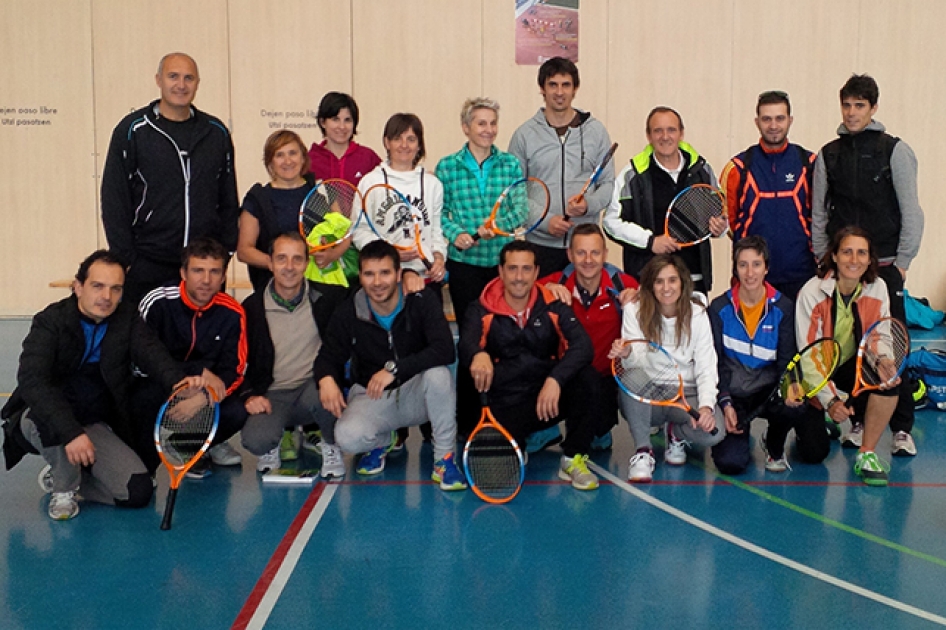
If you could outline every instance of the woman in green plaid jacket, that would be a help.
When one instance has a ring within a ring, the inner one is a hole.
[[[462,322],[468,306],[477,299],[488,282],[497,276],[499,251],[511,238],[497,236],[483,227],[496,200],[505,188],[522,177],[519,161],[512,155],[497,149],[494,144],[498,131],[499,104],[493,99],[481,97],[468,99],[461,109],[461,127],[469,141],[456,153],[442,158],[436,167],[436,177],[442,182],[444,193],[441,221],[444,235],[449,244],[447,266],[449,274],[449,290],[458,326]],[[459,369],[457,377],[458,431],[465,436],[473,428],[479,416],[478,398],[468,372]],[[479,234],[479,240],[473,240],[473,234]]]

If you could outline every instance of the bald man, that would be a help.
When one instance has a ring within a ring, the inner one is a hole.
[[[109,245],[130,267],[125,281],[124,300],[136,303],[150,290],[179,278],[181,249],[197,238],[210,237],[224,245],[228,252],[236,251],[239,208],[234,168],[233,144],[227,128],[220,120],[192,106],[201,79],[196,62],[185,53],[171,53],[161,58],[155,79],[161,98],[125,117],[114,129],[104,169],[101,193],[103,222]]]

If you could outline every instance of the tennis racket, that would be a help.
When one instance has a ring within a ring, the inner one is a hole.
[[[514,438],[495,418],[489,408],[486,394],[481,394],[482,411],[481,418],[466,442],[463,455],[463,465],[472,491],[486,503],[499,504],[509,502],[518,494],[524,480],[525,466],[522,451]]]
[[[181,481],[188,470],[206,453],[217,430],[219,419],[218,399],[210,388],[194,388],[183,386],[174,391],[159,411],[154,430],[154,440],[158,454],[169,471],[170,485],[164,515],[161,525],[162,530],[170,529],[177,492]]]
[[[644,339],[624,340],[622,354],[612,360],[612,371],[618,385],[623,392],[639,402],[655,406],[672,406],[687,412],[695,421],[700,419],[700,413],[691,407],[685,397],[683,377],[676,360],[662,346]],[[715,426],[709,433],[714,436],[719,432]]]
[[[855,371],[855,385],[846,404],[851,405],[851,400],[862,392],[890,387],[899,379],[905,367],[910,347],[909,333],[903,323],[892,317],[880,319],[869,328],[862,338],[858,347]]]
[[[497,199],[484,225],[488,230],[499,236],[509,236],[520,239],[537,228],[548,214],[550,203],[550,195],[546,184],[537,178],[523,178],[508,186]],[[475,233],[471,236],[475,242],[480,239],[479,234]]]
[[[795,354],[788,364],[771,395],[747,416],[745,422],[750,422],[761,414],[771,401],[775,400],[804,402],[813,397],[827,385],[839,364],[841,352],[839,343],[832,338],[825,337],[816,340]]]
[[[695,184],[680,192],[672,201],[666,214],[664,232],[682,247],[692,246],[700,243],[711,237],[709,222],[711,218],[723,215],[723,206],[724,200],[722,192],[718,189],[706,184]]]
[[[599,163],[588,180],[583,187],[578,196],[579,200],[583,199],[585,195],[591,187],[597,183],[605,169],[612,159],[618,147],[618,143],[613,143],[608,151]]]
[[[365,210],[364,215],[370,228],[380,238],[388,242],[400,251],[415,251],[427,270],[431,270],[432,264],[422,248],[422,219],[417,210],[403,194],[387,183],[379,183],[367,189],[364,194],[363,201]],[[369,206],[385,220],[379,220],[379,216],[371,217],[368,211]]]
[[[306,196],[299,209],[299,231],[309,244],[310,254],[333,247],[350,236],[360,218],[363,206],[360,191],[350,183],[341,179],[328,179],[319,182]]]

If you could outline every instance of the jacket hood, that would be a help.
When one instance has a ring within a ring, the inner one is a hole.
[[[872,119],[871,121],[863,131],[874,131],[885,132],[886,130],[885,126],[878,121]],[[847,135],[852,135],[850,131],[846,128],[842,122],[839,126],[837,130],[837,134],[842,136]]]
[[[504,299],[504,286],[500,278],[493,278],[484,288],[481,294],[480,299],[481,304],[490,312],[499,315],[505,315],[513,317],[517,316],[517,314]],[[550,296],[544,288],[537,284],[534,285],[530,294],[527,309],[531,312],[536,302],[541,291],[546,296],[546,302],[550,301]]]

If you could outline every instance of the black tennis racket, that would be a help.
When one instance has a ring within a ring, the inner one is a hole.
[[[299,216],[299,231],[308,242],[310,254],[333,247],[350,236],[357,224],[362,212],[363,205],[360,191],[350,183],[341,179],[328,179],[319,182],[306,196],[300,207]]]
[[[724,199],[721,190],[706,184],[696,184],[680,192],[672,201],[668,209],[665,219],[665,233],[682,247],[697,245],[709,238],[712,234],[709,224],[711,218],[722,216]]]

